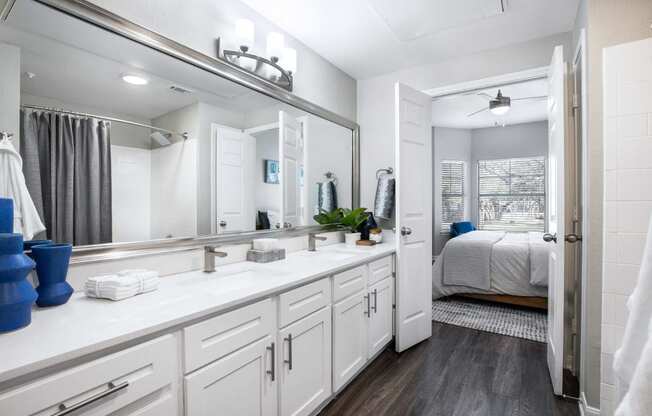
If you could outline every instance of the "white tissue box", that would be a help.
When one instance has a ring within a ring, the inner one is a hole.
[[[266,251],[277,250],[279,247],[279,240],[274,238],[262,238],[253,240],[253,250],[260,251]]]

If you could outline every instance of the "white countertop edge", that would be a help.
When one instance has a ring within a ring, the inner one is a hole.
[[[286,284],[278,286],[227,302],[221,303],[212,307],[144,328],[138,329],[115,336],[99,342],[87,345],[25,364],[5,370],[0,370],[0,386],[6,382],[43,370],[105,350],[118,347],[122,344],[133,343],[139,340],[145,340],[155,334],[160,335],[177,327],[183,326],[200,321],[279,294],[346,270],[368,263],[396,252],[394,244],[385,243],[371,248],[373,253],[361,253],[362,256],[345,261],[332,268],[328,268],[318,273],[310,274]],[[166,276],[162,279],[173,279],[187,273],[181,273],[177,275]]]

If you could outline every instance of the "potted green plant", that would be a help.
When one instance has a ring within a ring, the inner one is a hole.
[[[346,245],[355,245],[358,240],[360,240],[360,234],[359,230],[362,224],[366,221],[368,216],[365,212],[367,208],[357,208],[352,210],[344,208],[342,210],[342,216],[341,223],[348,232],[344,234]]]
[[[342,209],[337,208],[331,211],[327,211],[320,208],[319,214],[315,215],[313,218],[318,224],[322,225],[325,230],[334,230],[338,228],[342,225],[342,221],[343,215]]]

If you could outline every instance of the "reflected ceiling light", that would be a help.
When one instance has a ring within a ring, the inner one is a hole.
[[[253,46],[255,39],[255,27],[253,22],[247,19],[238,19],[235,24],[236,28],[236,39],[239,45],[240,50],[245,53]]]
[[[284,35],[276,32],[270,32],[266,38],[266,57],[259,56],[251,52],[255,38],[255,28],[253,22],[246,19],[238,19],[235,24],[235,33],[240,50],[221,50],[221,38],[217,38],[217,56],[228,64],[235,66],[259,78],[289,91],[293,91],[293,75],[297,70],[297,53],[294,49],[285,47]]]
[[[134,85],[147,85],[149,81],[145,78],[137,75],[131,74],[125,74],[121,77],[124,82]]]

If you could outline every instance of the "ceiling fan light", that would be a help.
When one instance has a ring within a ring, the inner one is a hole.
[[[505,115],[510,109],[510,105],[508,104],[499,104],[499,105],[491,107],[490,109],[491,113],[498,116]]]

